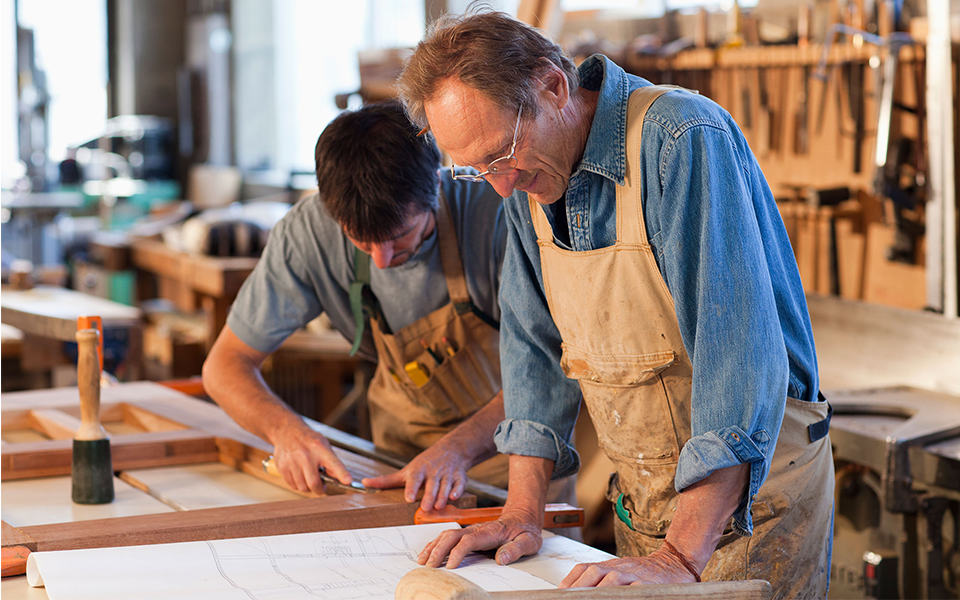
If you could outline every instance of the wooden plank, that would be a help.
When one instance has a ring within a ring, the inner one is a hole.
[[[70,476],[61,476],[29,480],[9,481],[3,483],[3,496],[2,519],[13,526],[20,528],[58,523],[69,524],[74,522],[174,512],[174,509],[117,478],[114,479],[115,500],[107,504],[91,505],[74,504],[71,499],[72,481]]]
[[[111,449],[114,470],[218,461],[218,454],[215,439],[203,431],[183,430],[178,431],[124,435],[111,439]],[[70,474],[72,458],[72,439],[4,445],[0,477],[3,481]]]
[[[412,570],[401,579],[396,590],[396,599],[401,600],[450,600],[464,598],[497,600],[501,599],[532,600],[594,600],[679,598],[701,600],[715,599],[732,600],[768,600],[773,597],[770,582],[759,580],[671,584],[654,584],[612,587],[513,591],[503,592],[488,592],[452,571],[423,567]]]
[[[104,328],[126,328],[139,327],[141,311],[139,309],[71,290],[47,286],[39,286],[27,291],[4,289],[0,301],[0,320],[29,334],[67,341],[75,341],[78,317],[86,315],[102,316]]]
[[[22,531],[37,541],[37,551],[48,551],[223,539],[413,524],[413,516],[418,503],[407,504],[386,493],[376,494],[354,494],[260,504],[253,510],[248,506],[240,506],[70,523],[22,527]]]
[[[863,294],[864,301],[913,310],[922,310],[926,305],[925,269],[922,265],[908,264],[889,261],[886,256],[887,250],[893,243],[895,234],[894,228],[880,223],[871,223],[867,226]]]
[[[817,356],[822,389],[873,388],[887,386],[906,385],[960,395],[960,372],[957,368],[957,358],[960,354],[960,320],[948,319],[936,314],[831,298],[808,297],[807,301],[817,348]]]
[[[74,416],[59,410],[49,409],[42,409],[30,411],[31,428],[41,433],[54,440],[65,439],[72,439],[80,424],[80,420]]]
[[[195,510],[231,506],[250,505],[299,499],[303,497],[278,484],[284,481],[278,477],[271,480],[260,479],[221,463],[213,462],[188,465],[181,465],[158,468],[132,469],[122,471],[123,480],[178,510]]]
[[[179,422],[168,419],[150,411],[145,410],[137,406],[127,403],[122,403],[122,421],[136,425],[144,431],[151,432],[173,431],[187,429],[190,427]]]
[[[31,410],[28,409],[24,410],[3,410],[0,417],[0,427],[5,431],[12,429],[29,429],[32,425],[30,414]]]
[[[24,546],[28,548],[32,551],[36,551],[36,540],[24,533],[19,529],[10,525],[5,521],[1,521],[0,525],[2,525],[2,547],[17,546]]]
[[[193,290],[216,297],[235,296],[243,282],[256,265],[258,259],[245,257],[217,257],[189,255],[169,248],[161,241],[145,239],[132,242],[132,262],[138,268],[181,283]]]

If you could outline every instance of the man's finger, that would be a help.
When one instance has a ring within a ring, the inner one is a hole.
[[[439,483],[434,477],[428,477],[424,487],[424,493],[421,502],[421,507],[424,511],[429,512],[433,510],[433,507],[437,497]]]
[[[590,563],[586,564],[578,564],[574,566],[568,574],[561,582],[558,587],[560,589],[564,589],[572,587],[575,582],[577,582],[582,575],[586,570]]]
[[[459,545],[467,535],[468,530],[463,529],[459,530],[449,530],[444,532],[438,537],[434,546],[431,550],[425,565],[436,568],[442,565],[444,561],[455,547]]]
[[[308,490],[321,495],[325,490],[323,482],[320,477],[319,472],[316,466],[309,464],[308,463],[303,471],[305,486],[306,484]]]
[[[636,579],[623,572],[615,570],[612,570],[604,576],[596,585],[596,587],[604,587],[623,586],[629,584]]]
[[[343,464],[329,446],[321,450],[321,463],[328,474],[344,484],[349,485],[353,480],[351,475]]]
[[[496,560],[499,565],[506,565],[515,561],[524,556],[536,553],[540,548],[542,544],[542,540],[537,536],[528,532],[523,532],[518,535],[511,541],[501,546],[496,555]]]
[[[577,588],[588,587],[595,587],[605,577],[610,570],[597,563],[591,563],[583,565],[577,565],[584,567],[580,573],[579,577],[570,583],[569,587]]]
[[[455,479],[452,487],[450,492],[447,497],[450,501],[454,501],[461,497],[465,489],[465,484],[464,477],[458,475]]]
[[[458,567],[466,556],[471,552],[496,548],[506,541],[504,530],[497,522],[474,525],[460,531],[466,532],[455,547],[450,550],[447,560],[447,568],[452,569]]]
[[[447,502],[447,497],[450,492],[451,482],[448,477],[444,477],[437,490],[435,503],[433,505],[436,510],[440,510],[444,508]]]
[[[425,477],[424,473],[421,471],[416,471],[409,476],[406,482],[404,497],[407,502],[415,502],[417,494]]]
[[[385,489],[401,487],[405,484],[405,478],[402,471],[397,471],[397,472],[385,475],[362,479],[361,483],[366,487]]]

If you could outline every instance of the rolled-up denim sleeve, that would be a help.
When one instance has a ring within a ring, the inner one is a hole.
[[[673,297],[683,341],[693,364],[692,391],[692,437],[682,450],[675,480],[676,490],[681,491],[719,469],[745,463],[750,465],[749,493],[734,514],[735,528],[742,536],[752,534],[751,503],[768,474],[783,415],[789,375],[788,358],[754,202],[774,202],[765,183],[757,179],[759,172],[741,135],[725,123],[703,123],[669,137],[662,147],[660,165],[661,197],[651,199],[660,205],[646,207],[657,223],[652,236],[661,270]]]
[[[504,202],[507,221],[507,239],[500,292],[501,321],[500,348],[505,411],[505,419],[496,430],[494,438],[500,453],[546,458],[555,461],[552,479],[569,476],[579,469],[579,457],[570,440],[579,409],[581,395],[578,383],[567,378],[560,367],[561,339],[549,311],[543,289],[536,235],[531,224],[526,194],[519,192]]]

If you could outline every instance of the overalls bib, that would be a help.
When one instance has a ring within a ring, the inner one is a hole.
[[[368,399],[373,440],[377,446],[405,458],[412,458],[489,402],[501,389],[498,328],[479,315],[468,294],[454,227],[445,197],[441,191],[437,215],[437,233],[442,266],[450,299],[449,303],[394,333],[388,333],[380,314],[375,312],[369,319],[378,358],[377,367],[368,391]],[[470,477],[504,488],[507,484],[507,456],[499,455],[472,468]],[[413,360],[425,368],[426,382],[418,378],[419,386],[404,367]],[[434,354],[425,349],[421,341],[429,347]]]
[[[691,401],[692,365],[683,343],[672,298],[647,239],[642,206],[639,158],[643,120],[649,105],[672,88],[645,87],[633,92],[628,105],[626,185],[616,187],[616,243],[608,248],[578,252],[563,249],[554,243],[551,226],[543,210],[531,198],[530,209],[538,239],[544,287],[549,309],[562,337],[561,367],[569,378],[579,380],[584,399],[597,431],[599,443],[618,470],[611,478],[608,498],[617,502],[619,518],[614,521],[619,556],[645,556],[658,548],[667,533],[678,498],[674,483],[680,450],[691,437]],[[742,538],[728,528],[702,575],[704,580],[768,579],[777,597],[792,598],[825,597],[828,574],[828,544],[833,498],[833,464],[828,435],[813,441],[807,426],[824,421],[827,415],[827,402],[806,402],[789,398],[770,473],[753,504],[754,536]]]

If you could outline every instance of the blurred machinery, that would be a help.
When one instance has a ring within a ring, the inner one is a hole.
[[[828,393],[835,411],[830,430],[837,470],[835,526],[830,596],[837,598],[960,598],[960,409],[960,398],[915,388],[900,387]]]

